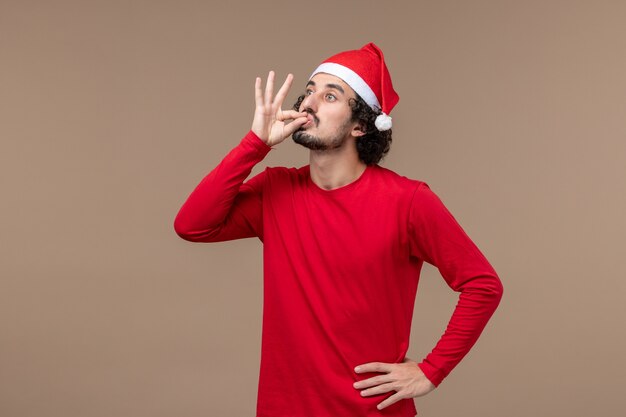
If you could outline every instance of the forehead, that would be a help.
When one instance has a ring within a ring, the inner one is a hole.
[[[313,76],[309,82],[312,80],[317,88],[322,88],[329,84],[335,84],[341,86],[345,92],[346,96],[355,97],[355,94],[352,88],[340,78],[336,76],[327,73],[319,72]]]

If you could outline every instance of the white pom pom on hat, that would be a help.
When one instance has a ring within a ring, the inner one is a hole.
[[[338,53],[325,60],[314,70],[309,79],[319,72],[327,73],[339,77],[351,87],[372,109],[383,112],[376,118],[375,125],[380,132],[392,128],[392,118],[388,115],[399,100],[399,96],[393,88],[390,75],[384,60],[383,51],[371,41],[358,50],[351,50]]]
[[[392,126],[392,118],[386,114],[384,113],[380,113],[375,120],[375,125],[379,131],[389,130]]]

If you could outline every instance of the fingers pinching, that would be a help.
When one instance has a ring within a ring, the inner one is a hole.
[[[291,87],[293,80],[293,76],[290,72],[274,98],[274,92],[275,72],[270,69],[264,90],[262,77],[256,77],[255,82],[255,96],[256,108],[252,126],[252,130],[263,140],[270,143],[279,143],[286,137],[291,134],[302,125],[307,122],[307,113],[297,111],[292,109],[286,110],[281,110],[282,103]]]
[[[293,110],[279,110],[279,115],[277,118],[282,121],[290,119],[296,119],[300,117],[306,117],[307,113],[305,112],[300,112]]]

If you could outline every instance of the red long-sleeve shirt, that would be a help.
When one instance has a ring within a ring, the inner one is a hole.
[[[215,168],[203,178],[184,203],[174,221],[175,232],[183,239],[194,242],[216,242],[257,236],[263,243],[264,275],[262,346],[256,417],[416,416],[417,412],[413,399],[403,399],[379,411],[375,406],[395,392],[372,396],[362,396],[352,383],[381,374],[372,372],[356,374],[353,367],[368,362],[401,363],[408,349],[413,309],[421,269],[424,261],[436,266],[451,289],[460,293],[458,302],[445,332],[434,348],[418,365],[430,381],[437,386],[471,349],[500,302],[504,288],[494,269],[437,196],[425,182],[407,178],[377,164],[369,165],[356,181],[332,190],[322,189],[311,180],[308,165],[299,168],[269,167],[244,183],[252,169],[272,149],[250,130]]]

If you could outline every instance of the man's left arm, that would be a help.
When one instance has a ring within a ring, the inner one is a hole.
[[[425,182],[420,182],[413,195],[409,220],[409,233],[410,255],[418,257],[436,267],[451,289],[460,293],[458,302],[444,333],[434,348],[418,365],[427,378],[437,387],[442,381],[472,348],[499,304],[503,293],[503,285],[494,269],[479,249],[469,237],[440,199]]]
[[[500,302],[503,292],[502,283],[491,265],[437,196],[425,182],[418,182],[412,197],[408,222],[410,256],[420,259],[437,267],[450,288],[460,293],[458,302],[446,330],[432,351],[419,363],[405,357],[403,363],[371,362],[357,365],[355,373],[378,372],[385,374],[357,381],[353,385],[364,397],[396,391],[376,406],[380,410],[404,399],[425,395],[436,388],[469,351],[475,343]]]

